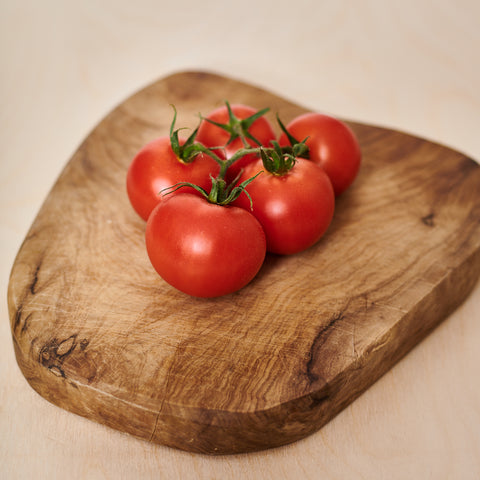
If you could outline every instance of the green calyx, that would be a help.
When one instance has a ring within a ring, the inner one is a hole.
[[[297,140],[287,129],[277,114],[276,118],[279,125],[281,129],[287,137],[291,145],[292,150],[291,153],[295,156],[301,158],[309,159],[309,149],[307,145],[306,146],[306,141],[308,137],[301,141]],[[289,147],[283,147],[285,149]]]
[[[214,158],[217,162],[221,162],[221,159],[210,149],[198,143],[195,143],[195,141],[199,126],[194,130],[183,144],[180,144],[179,135],[179,130],[186,130],[182,128],[175,130],[175,126],[177,114],[176,108],[172,105],[174,112],[174,116],[170,128],[170,141],[171,147],[177,158],[183,163],[192,163],[197,155],[201,153],[205,153]]]
[[[161,191],[164,196],[172,193],[183,187],[189,186],[199,192],[209,203],[225,206],[233,202],[243,193],[245,193],[249,199],[251,209],[253,206],[252,200],[246,188],[246,186],[254,180],[261,172],[259,172],[254,176],[237,185],[238,177],[229,184],[222,178],[219,177],[215,178],[211,175],[212,186],[210,192],[208,192],[200,186],[187,182],[180,182]]]
[[[278,142],[272,141],[273,148],[268,148],[260,147],[260,154],[264,168],[273,175],[282,176],[288,173],[295,165],[297,158],[309,158],[304,156],[308,153],[308,148],[304,142],[296,143],[292,146],[281,147]]]
[[[266,149],[264,148],[260,148],[260,153],[263,165],[268,172],[274,175],[283,176],[291,170],[295,164],[297,158],[292,153],[286,152],[282,148],[277,142],[272,142],[273,148]]]
[[[255,145],[261,146],[261,142],[252,135],[249,130],[253,123],[268,112],[270,108],[265,108],[244,119],[240,119],[234,114],[228,101],[224,101],[227,108],[229,119],[228,123],[222,124],[207,118],[201,118],[204,120],[224,130],[229,133],[230,137],[226,145],[228,145],[238,138],[240,138],[245,148],[251,147],[247,140],[247,139],[251,140]]]

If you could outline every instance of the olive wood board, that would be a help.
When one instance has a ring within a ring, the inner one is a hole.
[[[363,154],[361,172],[350,189],[337,198],[334,219],[325,236],[314,247],[292,256],[268,255],[258,276],[241,291],[215,299],[196,299],[171,288],[152,270],[144,244],[145,223],[133,212],[125,192],[126,171],[135,153],[148,141],[168,133],[175,105],[178,112],[177,126],[196,127],[199,117],[227,101],[272,109],[267,115],[274,124],[277,112],[285,123],[308,109],[255,86],[208,72],[182,72],[163,78],[125,100],[96,126],[66,165],[38,213],[18,253],[11,272],[8,299],[12,336],[18,365],[31,386],[44,398],[64,409],[151,442],[200,453],[225,454],[255,451],[287,444],[315,432],[363,392],[443,320],[468,296],[480,273],[480,167],[475,161],[456,151],[409,134],[347,121],[359,139]]]

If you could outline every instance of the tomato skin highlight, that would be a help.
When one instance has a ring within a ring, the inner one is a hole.
[[[225,156],[228,159],[240,149],[244,147],[241,139],[237,138],[227,145],[230,135],[227,131],[204,120],[201,123],[196,137],[197,141],[208,147],[216,147],[220,146],[224,147]],[[263,146],[270,146],[270,141],[277,139],[272,126],[268,119],[263,116],[255,121],[248,130]],[[233,180],[242,168],[258,158],[256,154],[248,154],[236,161],[229,169],[227,179]],[[249,106],[241,104],[231,104],[231,108],[235,116],[241,120],[249,117],[259,111]],[[214,121],[218,123],[224,124],[229,121],[229,114],[226,106],[222,106],[209,113],[206,118]],[[250,139],[246,139],[250,146],[257,147],[258,145]],[[216,150],[217,153],[223,150]]]
[[[177,289],[192,296],[208,298],[222,296],[236,291],[248,284],[260,270],[266,254],[266,244],[265,235],[260,224],[253,215],[243,209],[233,206],[222,206],[210,203],[203,198],[187,193],[180,193],[159,203],[152,212],[147,222],[145,236],[148,255],[153,267],[164,280]]]
[[[332,221],[335,203],[335,198],[333,188],[327,175],[317,164],[304,159],[297,159],[293,168],[283,176],[278,176],[265,171],[260,160],[247,166],[241,176],[239,182],[251,177],[262,170],[264,171],[245,188],[252,198],[253,206],[252,214],[258,219],[264,230],[267,241],[267,251],[284,255],[297,253],[315,244],[323,235]],[[233,204],[250,211],[250,201],[243,192]]]
[[[336,196],[340,195],[352,184],[358,173],[361,162],[361,151],[358,141],[353,132],[345,123],[333,117],[318,113],[311,112],[299,116],[292,120],[286,127],[289,132],[296,140],[301,141],[308,137],[306,143],[309,148],[310,160],[320,165],[325,171],[331,180]],[[279,139],[280,145],[285,146],[291,143],[283,132]]]
[[[136,155],[129,166],[126,184],[128,197],[132,206],[139,216],[146,221],[154,207],[162,200],[161,190],[180,182],[189,182],[197,185],[209,191],[211,184],[210,174],[215,178],[218,174],[220,167],[212,158],[202,153],[197,156],[191,163],[185,163],[179,160],[172,150],[169,137],[161,137],[146,144]],[[192,187],[182,187],[181,192],[197,193]],[[175,195],[175,192],[169,195]]]

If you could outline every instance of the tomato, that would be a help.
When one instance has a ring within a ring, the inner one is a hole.
[[[225,154],[228,159],[240,149],[244,147],[243,143],[240,137],[235,138],[232,142],[227,145],[230,138],[230,133],[218,126],[203,120],[200,125],[196,137],[197,141],[208,147],[225,147]],[[248,128],[248,132],[260,142],[264,146],[269,146],[271,141],[276,139],[275,133],[271,124],[265,116],[261,116]],[[241,170],[249,163],[259,158],[254,154],[249,154],[242,157],[231,166],[228,172],[228,179],[233,180]],[[227,106],[222,106],[209,113],[206,118],[220,124],[227,124],[229,121],[229,114]],[[234,115],[240,120],[245,119],[257,113],[257,110],[249,106],[241,104],[233,104],[230,106]],[[255,147],[259,146],[251,139],[247,139],[248,145]]]
[[[153,266],[159,275],[172,286],[183,292],[196,297],[215,297],[231,293],[243,287],[254,278],[263,263],[266,252],[265,234],[256,218],[245,210],[234,206],[222,206],[210,203],[203,198],[187,193],[180,193],[159,203],[151,213],[146,226],[146,245],[148,255]]]
[[[306,143],[309,148],[309,158],[324,169],[331,181],[336,195],[339,195],[349,187],[357,176],[361,162],[361,152],[359,144],[352,130],[344,123],[339,120],[327,115],[316,113],[307,113],[297,117],[285,127],[296,140],[301,141],[308,137]],[[279,142],[282,146],[289,145],[289,140],[284,132],[280,137]]]
[[[196,156],[191,163],[185,163],[176,156],[172,149],[169,137],[161,137],[147,144],[137,153],[129,167],[127,174],[127,193],[134,210],[146,221],[152,210],[162,199],[160,191],[177,183],[186,181],[197,185],[208,191],[211,186],[210,174],[216,178],[220,167],[212,158],[202,153]],[[178,191],[196,193],[194,189],[189,187],[185,187]],[[175,192],[169,195],[175,195]]]
[[[250,194],[253,205],[252,213],[258,219],[264,230],[267,242],[267,250],[273,253],[282,254],[291,254],[299,252],[311,246],[319,240],[325,232],[330,224],[334,213],[335,199],[334,192],[330,181],[323,169],[316,164],[306,159],[296,159],[294,166],[285,174],[281,176],[270,173],[264,169],[261,159],[246,167],[239,180],[240,182],[255,175],[262,170],[265,170],[246,187],[246,191]],[[250,201],[243,192],[234,203],[250,211]]]

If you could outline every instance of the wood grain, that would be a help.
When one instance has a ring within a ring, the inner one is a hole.
[[[147,260],[143,239],[144,223],[136,217],[125,196],[125,173],[133,154],[147,141],[168,131],[173,103],[179,111],[178,124],[194,127],[198,112],[207,112],[227,99],[260,107],[269,106],[286,121],[306,110],[268,92],[224,77],[198,72],[185,72],[162,79],[135,95],[111,112],[90,134],[66,166],[38,214],[18,254],[11,273],[8,295],[12,334],[18,364],[31,386],[51,403],[101,423],[151,441],[195,452],[233,453],[257,450],[289,443],[316,431],[375,381],[461,303],[473,287],[480,272],[480,167],[460,153],[406,134],[350,122],[361,143],[364,159],[361,172],[353,187],[338,200],[333,224],[319,245],[292,257],[268,256],[259,276],[241,292],[213,300],[197,300],[173,290],[156,275]]]

